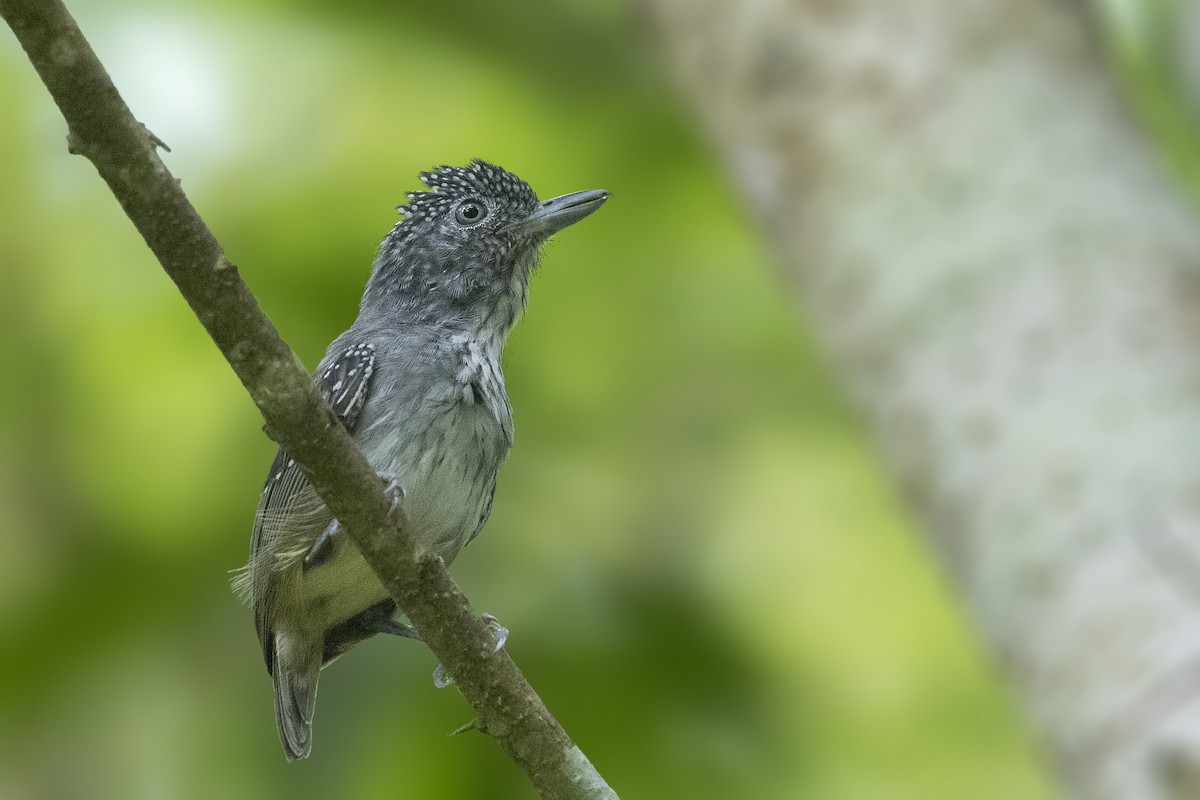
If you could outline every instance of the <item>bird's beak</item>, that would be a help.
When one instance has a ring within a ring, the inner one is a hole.
[[[608,199],[609,193],[604,190],[587,190],[564,195],[542,202],[530,216],[513,226],[532,236],[538,235],[547,237],[581,220],[595,211]]]

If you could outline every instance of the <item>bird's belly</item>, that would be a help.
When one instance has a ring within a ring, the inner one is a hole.
[[[413,535],[421,545],[434,551],[449,564],[475,530],[486,503],[496,471],[507,452],[507,445],[498,422],[484,408],[454,403],[419,435],[399,429],[391,447],[386,446],[367,456],[382,472],[394,475],[402,495],[401,506]]]
[[[382,585],[345,533],[339,533],[329,560],[304,572],[301,579],[306,612],[305,617],[317,631],[323,631],[354,616],[388,596]]]
[[[393,475],[401,494],[401,506],[408,529],[420,546],[436,552],[448,565],[477,528],[490,498],[491,481],[508,447],[498,426],[490,426],[476,414],[457,413],[435,428],[437,435],[413,436],[401,429],[365,454],[382,473]],[[345,533],[336,535],[333,552],[327,560],[303,573],[305,603],[326,628],[338,624],[389,596]]]

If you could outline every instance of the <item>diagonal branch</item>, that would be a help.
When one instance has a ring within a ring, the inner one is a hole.
[[[616,796],[557,722],[504,649],[494,653],[492,634],[451,579],[440,558],[419,548],[391,509],[384,485],[318,393],[309,375],[258,305],[256,300],[155,150],[160,143],[133,116],[61,0],[0,0],[0,15],[10,25],[68,123],[69,151],[88,157],[233,368],[264,417],[268,432],[306,469],[313,486],[356,543],[368,563],[478,713],[478,727],[495,738],[512,760],[528,774],[542,798],[559,800],[616,800]]]

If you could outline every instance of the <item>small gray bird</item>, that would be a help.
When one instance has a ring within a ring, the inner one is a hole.
[[[374,467],[392,483],[413,536],[448,563],[481,531],[490,513],[498,468],[510,449],[514,427],[500,362],[507,335],[524,310],[529,279],[548,237],[599,209],[609,195],[601,190],[577,192],[541,202],[523,179],[478,159],[464,168],[441,167],[420,176],[430,191],[410,192],[400,220],[382,242],[354,324],[332,342],[316,372],[320,390]],[[377,633],[417,636],[308,482],[299,466],[280,448],[262,492],[253,527],[249,564],[234,582],[253,608],[258,636],[274,685],[277,726],[288,761],[308,756],[319,670],[359,642]]]

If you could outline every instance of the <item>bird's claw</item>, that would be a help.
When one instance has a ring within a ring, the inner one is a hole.
[[[489,613],[484,613],[481,617],[493,635],[494,643],[492,654],[499,652],[505,644],[509,635],[509,629],[500,623],[498,619]],[[444,667],[439,663],[435,669],[432,676],[435,688],[446,688],[454,683],[454,679]]]
[[[377,473],[379,477],[385,481],[384,491],[390,498],[391,502],[389,514],[394,516],[399,509],[405,493],[399,483],[398,474],[391,472],[381,472]]]
[[[440,663],[435,668],[432,677],[435,688],[442,689],[453,685],[454,679]]]
[[[495,640],[495,645],[492,654],[499,652],[506,642],[509,635],[509,629],[501,624],[496,617],[488,613],[483,613],[482,618],[491,630]]]

